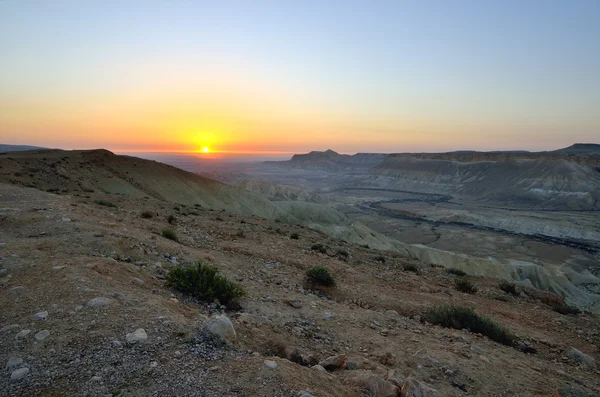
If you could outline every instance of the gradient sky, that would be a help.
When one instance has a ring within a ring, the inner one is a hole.
[[[388,152],[469,149],[552,149],[578,142],[600,142],[600,0],[410,1],[285,1],[215,1],[169,0],[120,1],[0,0],[0,143],[25,144],[66,148],[106,148],[116,151],[154,151],[195,150],[205,146],[224,151],[298,152],[330,148],[343,152]]]

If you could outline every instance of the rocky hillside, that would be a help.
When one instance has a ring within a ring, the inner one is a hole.
[[[592,396],[600,394],[600,375],[596,359],[600,353],[599,318],[567,309],[558,296],[523,286],[500,288],[500,280],[483,276],[466,278],[477,290],[465,293],[458,275],[393,253],[347,243],[308,229],[258,217],[211,210],[193,205],[175,205],[159,198],[92,191],[51,192],[0,182],[0,359],[2,366],[0,389],[5,396],[301,396],[305,397],[350,396]],[[237,304],[203,303],[175,289],[164,280],[176,265],[190,265],[199,261],[214,264],[222,274],[241,285],[248,293]],[[512,336],[505,345],[464,326],[454,329],[432,324],[431,309],[443,305],[474,308],[476,314],[493,319]],[[316,287],[306,282],[305,271],[316,265],[324,266],[336,279],[334,287]],[[83,182],[72,179],[62,180],[66,190]]]

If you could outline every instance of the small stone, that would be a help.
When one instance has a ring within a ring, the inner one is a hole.
[[[335,369],[340,368],[345,361],[346,357],[344,354],[339,354],[341,355],[331,356],[320,362],[318,364],[328,370],[332,370]]]
[[[102,377],[98,376],[93,376],[90,380],[90,381],[95,382],[100,382],[102,379]]]
[[[299,309],[303,307],[302,301],[298,300],[290,300],[286,302],[293,307]]]
[[[71,219],[67,217],[63,217],[62,220],[62,222],[71,222]]]
[[[490,364],[490,360],[486,357],[482,355],[479,356],[480,359],[488,364]]]
[[[34,337],[36,340],[36,341],[40,342],[46,339],[50,334],[51,333],[47,330],[41,330],[34,335]]]
[[[116,348],[120,348],[122,347],[122,343],[120,341],[116,340],[115,340],[113,341],[112,342],[112,346]]]
[[[403,384],[402,389],[401,387],[403,397],[442,397],[441,393],[427,384],[419,381],[412,377],[408,377]]]
[[[17,293],[21,292],[25,290],[25,287],[23,286],[14,286],[16,287],[12,287],[10,290],[11,293]]]
[[[182,356],[182,353],[179,351],[175,351],[174,354],[177,358],[178,357]]]
[[[389,334],[389,330],[387,329],[382,329],[380,332],[381,335],[384,336],[388,336]]]
[[[141,279],[137,277],[133,279],[133,283],[140,285],[144,284],[144,281]]]
[[[296,397],[313,397],[308,391],[302,390],[296,394]]]
[[[17,324],[9,324],[11,325],[7,325],[1,328],[0,329],[0,333],[2,333],[19,327],[19,325]]]
[[[52,269],[53,271],[57,271],[65,268],[65,266],[53,266]]]
[[[47,320],[48,314],[47,310],[42,312],[39,312],[34,315],[35,318],[39,320]]]
[[[23,359],[21,358],[10,358],[7,362],[5,368],[8,370],[18,367],[23,363]]]
[[[16,334],[15,339],[20,339],[24,338],[29,334],[32,332],[29,330],[23,330]]]
[[[276,362],[271,360],[264,360],[264,365],[267,367],[271,369],[275,369],[278,366]]]
[[[149,338],[148,337],[144,329],[140,328],[138,329],[132,333],[130,333],[126,334],[126,339],[128,343],[136,343],[145,341]]]
[[[336,314],[332,312],[324,312],[323,317],[324,320],[327,320],[336,316]]]
[[[311,367],[311,368],[320,372],[327,372],[325,368],[323,366],[319,365],[315,365]]]
[[[235,342],[236,338],[236,333],[232,323],[230,319],[224,315],[220,315],[212,318],[207,321],[204,326],[204,330],[217,337],[223,341],[231,344]]]
[[[109,305],[112,301],[111,299],[103,297],[96,297],[87,302],[87,306],[90,307],[99,307],[107,305]]]
[[[156,368],[158,366],[158,362],[157,361],[153,361],[150,363],[150,367],[152,368]]]
[[[23,378],[28,375],[30,371],[29,368],[24,367],[26,368],[21,368],[14,370],[11,374],[11,380],[19,380]]]

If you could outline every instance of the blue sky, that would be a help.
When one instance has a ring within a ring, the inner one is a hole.
[[[4,0],[0,2],[0,53],[3,57],[0,80],[0,140],[68,144],[79,147],[133,145],[90,127],[99,115],[89,110],[101,108],[106,116],[114,113],[103,105],[108,101],[125,110],[131,103],[121,104],[119,98],[135,96],[135,104],[143,103],[140,92],[164,78],[165,70],[179,78],[176,84],[156,86],[150,95],[193,101],[206,85],[199,78],[231,84],[223,95],[217,88],[197,103],[223,96],[244,102],[238,106],[219,105],[218,117],[209,115],[198,105],[183,115],[165,112],[164,117],[185,117],[200,127],[194,133],[218,144],[220,133],[203,131],[203,117],[235,119],[236,132],[223,133],[223,148],[250,145],[256,150],[287,150],[328,147],[348,136],[337,148],[343,151],[394,149],[525,148],[529,149],[558,147],[577,141],[600,141],[600,1],[228,1],[54,1]],[[118,113],[121,124],[104,126],[112,131],[130,129],[133,137],[159,135],[136,121],[145,114],[136,106],[129,119]],[[306,142],[285,136],[285,131],[306,129]],[[257,137],[252,145],[240,138],[249,134]]]

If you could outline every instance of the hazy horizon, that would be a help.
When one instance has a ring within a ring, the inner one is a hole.
[[[69,149],[105,148],[117,152],[169,152],[202,150],[245,153],[299,153],[330,148],[343,153],[370,152],[441,152],[459,150],[553,150],[579,142],[595,142],[600,132],[600,24],[600,2],[588,0],[573,2],[531,0],[522,2],[431,1],[419,2],[258,2],[165,2],[61,1],[41,3],[28,0],[0,2],[0,52],[4,55],[0,76],[0,141],[11,144],[26,144]]]

